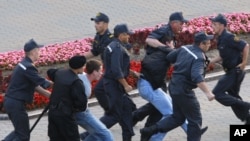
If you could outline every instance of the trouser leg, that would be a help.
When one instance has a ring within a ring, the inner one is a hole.
[[[242,101],[240,96],[239,95],[240,85],[243,79],[242,77],[244,76],[240,75],[239,76],[239,77],[235,70],[231,71],[233,72],[227,73],[219,80],[217,84],[213,90],[213,92],[217,101],[226,106],[231,106],[232,109],[235,114],[239,119],[243,120],[247,117],[248,113],[247,113],[250,107],[250,104],[247,102]],[[240,76],[242,78],[239,78]],[[238,80],[239,82],[236,81]]]
[[[94,94],[100,105],[104,110],[106,112],[108,112],[109,108],[109,100],[108,96],[105,91],[104,89],[103,78],[101,78],[96,85],[93,92],[94,92]]]
[[[7,141],[13,141],[11,140],[18,141],[29,141],[30,139],[29,124],[29,120],[27,112],[26,113],[24,102],[10,98],[6,97],[4,103],[4,107],[14,127],[14,131],[8,135],[5,139]]]

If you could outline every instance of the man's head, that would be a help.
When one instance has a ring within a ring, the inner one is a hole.
[[[86,58],[83,56],[77,55],[72,57],[71,57],[69,61],[69,66],[74,72],[78,74],[83,72],[83,68],[86,62]]]
[[[132,34],[134,33],[130,30],[128,28],[126,24],[119,24],[115,26],[114,31],[114,36],[119,39],[122,43],[127,43],[129,42],[129,38],[131,34]]]
[[[220,35],[224,29],[225,29],[227,25],[227,21],[224,15],[220,14],[219,13],[216,17],[212,18],[209,19],[212,21],[212,27],[215,33],[215,34],[219,34]]]
[[[184,18],[182,12],[175,12],[171,14],[169,18],[169,23],[173,32],[176,33],[177,33],[181,32],[183,23],[185,23],[189,21],[185,19]]]
[[[99,80],[101,78],[102,72],[102,63],[100,61],[92,59],[92,60],[87,61],[85,69],[86,69],[86,73],[91,76],[93,80]]]
[[[95,22],[95,26],[96,32],[102,35],[108,28],[109,18],[106,14],[102,13],[98,12],[100,13],[97,13],[96,17],[90,18],[92,19],[90,20]]]
[[[24,48],[25,55],[29,57],[32,61],[36,61],[38,60],[40,55],[39,48],[43,46],[44,45],[40,45],[36,43],[33,39],[30,39],[29,41],[25,43]]]
[[[204,32],[203,31],[196,33],[194,36],[194,43],[201,48],[204,52],[208,51],[210,46],[211,46],[211,41],[209,41],[215,37],[212,35],[208,35]]]

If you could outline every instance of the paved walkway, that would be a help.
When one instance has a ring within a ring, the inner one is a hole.
[[[32,0],[23,1],[11,0],[0,0],[0,40],[1,38],[0,52],[16,50],[22,49],[24,44],[28,39],[33,38],[39,43],[48,44],[53,44],[56,42],[60,42],[78,39],[88,36],[93,36],[95,32],[93,24],[89,18],[95,16],[98,11],[103,12],[109,15],[110,19],[110,29],[113,30],[114,25],[120,23],[127,23],[132,28],[139,28],[151,26],[164,22],[167,22],[170,14],[175,11],[183,11],[185,17],[188,19],[205,15],[212,15],[221,12],[221,13],[244,12],[250,12],[249,6],[250,2],[249,0],[238,0],[240,1],[232,0],[199,0],[201,1],[193,0],[117,0],[114,1],[110,0],[59,0],[55,1],[47,0],[42,0],[38,1]]]
[[[203,118],[203,125],[209,127],[208,131],[202,136],[202,141],[229,141],[229,125],[240,124],[244,124],[236,118],[231,109],[231,108],[223,106],[216,101],[209,102],[206,97],[201,91],[197,89],[195,91],[201,106],[201,110]],[[33,131],[31,135],[31,141],[44,141],[48,140],[47,133],[47,127],[48,123],[47,120],[47,116],[44,116]],[[168,133],[168,135],[165,139],[168,141],[186,141],[186,135],[180,127]],[[241,95],[244,100],[250,101],[249,90],[250,92],[250,73],[247,73],[242,85],[241,91]],[[0,139],[3,139],[13,128],[9,120],[0,120]],[[121,134],[121,129],[119,125],[115,125],[111,130],[113,134],[116,141],[122,141]],[[139,129],[143,127],[145,120],[137,124],[134,129],[136,135],[133,137],[133,141],[140,141],[140,136]],[[103,111],[101,107],[98,105],[90,107],[91,112],[98,117],[102,117]],[[147,102],[138,96],[133,98],[134,103],[139,107]],[[209,88],[213,88],[217,81],[218,80],[208,81]],[[36,118],[32,118],[30,121],[31,126],[35,122]],[[84,131],[82,128],[79,128],[81,132]]]
[[[0,37],[1,39],[0,52],[3,52],[22,49],[24,44],[28,39],[33,38],[40,43],[49,44],[71,40],[79,39],[85,37],[94,35],[93,23],[89,19],[99,11],[103,12],[109,15],[111,19],[110,30],[118,23],[127,23],[132,28],[139,28],[151,26],[167,21],[169,14],[175,11],[184,11],[184,16],[188,19],[205,15],[210,15],[218,13],[246,12],[250,12],[249,6],[250,0],[242,0],[238,1],[232,0],[223,1],[213,0],[200,1],[192,0],[158,0],[154,1],[150,0],[139,0],[135,1],[131,0],[118,0],[114,1],[108,0],[88,0],[42,1],[9,1],[0,1]],[[202,137],[202,141],[229,141],[229,124],[243,124],[234,115],[230,108],[220,105],[217,101],[209,102],[200,90],[196,90],[197,96],[200,102],[202,114],[204,119],[202,124],[209,126],[208,132]],[[48,140],[47,133],[47,116],[44,116],[31,134],[31,141],[44,141]],[[169,133],[166,140],[171,141],[186,141],[186,135],[179,127]],[[250,92],[250,74],[248,73],[242,85],[241,94],[244,100],[250,101],[249,90]],[[13,128],[9,120],[0,120],[0,139],[3,139]],[[111,129],[116,141],[121,141],[121,130],[118,124]],[[139,129],[143,127],[144,120],[134,127],[136,135],[133,138],[134,141],[139,141]],[[91,111],[99,118],[102,114],[102,109],[98,106],[89,107]],[[146,103],[144,100],[139,97],[132,98],[138,107]],[[210,88],[213,88],[217,81],[208,82]],[[33,124],[36,119],[32,118],[30,122]]]

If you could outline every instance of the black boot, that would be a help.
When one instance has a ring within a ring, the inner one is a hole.
[[[159,132],[157,125],[153,125],[153,126],[142,128],[144,129],[140,129],[141,137],[141,141],[148,141],[153,134],[155,134]]]
[[[132,141],[132,137],[123,137],[123,141]]]
[[[208,127],[207,125],[206,127],[202,128],[201,131],[201,135],[202,135],[207,131]]]
[[[246,117],[245,124],[246,125],[250,125],[250,114]]]

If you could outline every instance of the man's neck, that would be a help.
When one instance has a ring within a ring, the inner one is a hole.
[[[92,81],[94,81],[93,77],[89,74],[86,74],[87,78],[91,84]]]
[[[225,29],[224,27],[218,34],[220,36],[221,36]]]
[[[104,31],[97,33],[100,35],[104,35],[105,33],[108,29],[107,29],[103,30]]]

